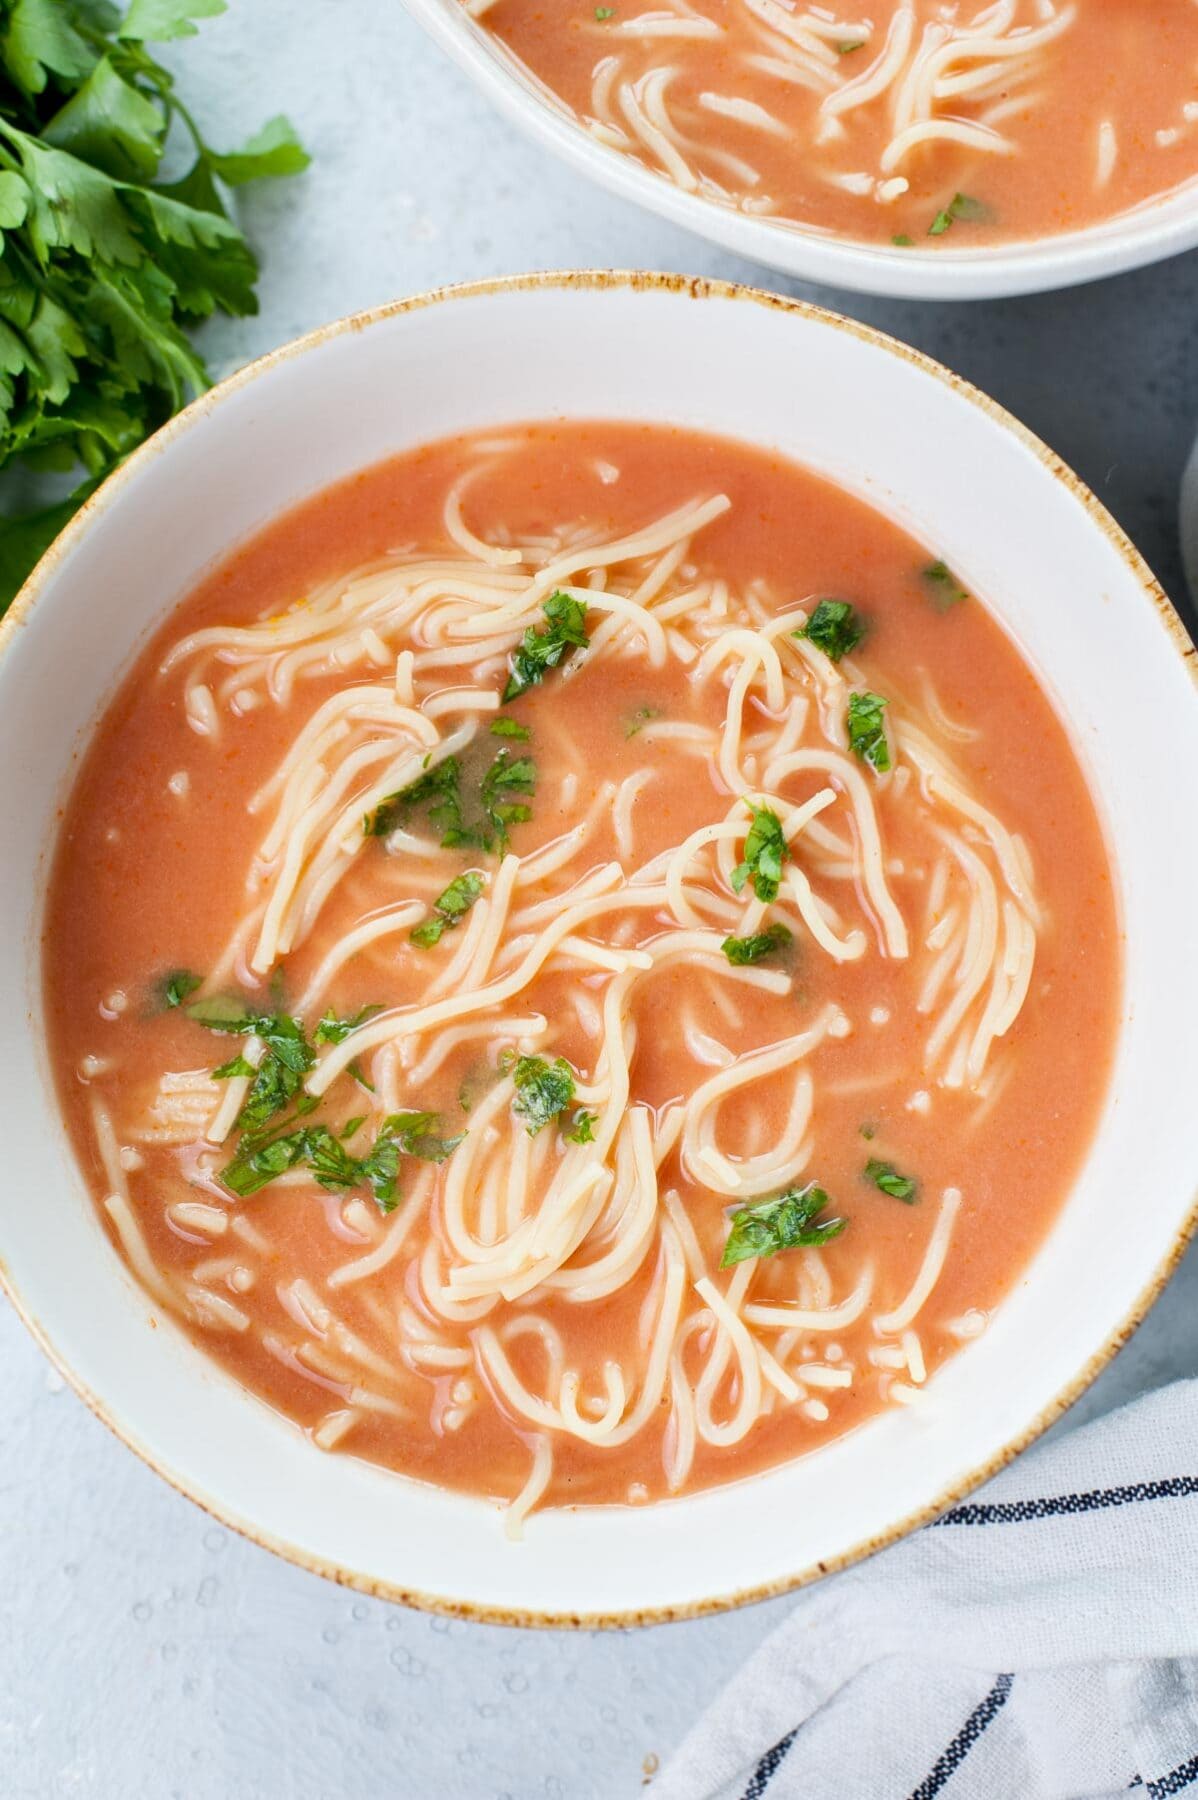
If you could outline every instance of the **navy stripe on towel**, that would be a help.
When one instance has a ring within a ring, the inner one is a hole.
[[[744,1791],[742,1800],[761,1800],[769,1783],[786,1756],[797,1736],[797,1727],[766,1752],[757,1766]]]
[[[964,1761],[973,1747],[1007,1701],[1014,1678],[1012,1673],[999,1675],[992,1689],[969,1716],[961,1730],[948,1746],[924,1781],[913,1792],[909,1800],[933,1800]]]
[[[951,1509],[933,1523],[937,1526],[1018,1523],[1047,1518],[1076,1515],[1143,1502],[1198,1495],[1198,1476],[1180,1476],[1172,1478],[1117,1487],[1008,1503],[967,1503]]]
[[[1146,1782],[1146,1791],[1151,1800],[1167,1800],[1168,1796],[1179,1794],[1198,1780],[1198,1755],[1195,1755],[1163,1777]]]

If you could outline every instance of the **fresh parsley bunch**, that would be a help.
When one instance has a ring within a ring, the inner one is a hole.
[[[79,477],[68,497],[42,511],[0,513],[0,613],[39,556],[95,486],[135,447],[210,381],[185,332],[217,310],[236,315],[256,312],[254,255],[228,214],[222,188],[302,170],[309,161],[286,118],[272,118],[241,150],[213,151],[147,45],[195,35],[194,20],[222,13],[226,0],[131,0],[123,12],[106,0],[0,0],[0,473],[14,465]],[[177,180],[158,179],[168,138],[186,147],[186,172]]]

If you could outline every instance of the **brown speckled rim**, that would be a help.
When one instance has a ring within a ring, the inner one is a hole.
[[[0,624],[0,657],[14,641],[66,556],[142,468],[224,399],[284,362],[338,337],[426,307],[522,291],[571,290],[673,293],[699,302],[709,299],[738,302],[793,315],[838,330],[902,359],[949,388],[1014,435],[1085,510],[1152,603],[1161,626],[1198,691],[1198,653],[1181,620],[1139,553],[1096,497],[1055,453],[995,401],[926,355],[874,329],[811,304],[742,285],[670,274],[614,271],[576,271],[501,277],[434,290],[347,317],[318,329],[258,359],[201,396],[148,440],[97,490],[41,559]],[[7,1266],[0,1260],[0,1286],[42,1350],[96,1417],[165,1481],[224,1525],[300,1567],[368,1595],[451,1617],[525,1628],[621,1628],[693,1619],[791,1592],[878,1551],[930,1521],[998,1472],[1060,1417],[1134,1334],[1176,1269],[1198,1224],[1198,1196],[1196,1192],[1168,1251],[1129,1311],[1055,1398],[991,1456],[923,1506],[837,1556],[801,1568],[774,1581],[674,1606],[609,1613],[550,1613],[482,1605],[397,1586],[340,1563],[330,1563],[244,1519],[212,1496],[199,1492],[135,1437],[71,1367],[23,1299]]]

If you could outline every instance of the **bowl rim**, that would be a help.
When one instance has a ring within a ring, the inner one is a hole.
[[[749,215],[699,195],[684,192],[664,175],[592,137],[535,77],[525,77],[517,60],[500,45],[493,45],[459,0],[402,0],[409,13],[508,120],[602,188],[730,252],[800,279],[871,295],[914,300],[983,300],[1048,292],[1137,269],[1198,247],[1198,177],[1121,213],[1074,230],[964,251],[942,246],[927,254],[825,233],[800,222]]]
[[[928,355],[872,327],[812,303],[727,281],[644,271],[541,271],[434,288],[329,322],[255,359],[198,397],[143,443],[88,499],[36,564],[0,623],[0,663],[74,546],[147,465],[227,398],[281,365],[337,339],[433,306],[523,292],[584,291],[675,294],[695,301],[740,302],[782,312],[846,334],[910,363],[1012,433],[1056,481],[1078,501],[1149,599],[1171,647],[1188,670],[1192,690],[1198,699],[1198,651],[1173,605],[1135,546],[1095,495],[1054,451],[996,401]],[[557,1613],[471,1602],[404,1587],[339,1562],[329,1562],[244,1517],[212,1495],[204,1495],[136,1434],[70,1364],[24,1298],[4,1256],[0,1253],[0,1289],[51,1363],[98,1420],[164,1481],[220,1523],[293,1564],[375,1598],[477,1622],[530,1628],[623,1628],[696,1619],[793,1592],[893,1544],[961,1500],[1011,1462],[1066,1411],[1134,1334],[1172,1276],[1198,1227],[1198,1194],[1195,1190],[1151,1278],[1095,1351],[1034,1417],[977,1465],[925,1503],[833,1557],[816,1561],[769,1582],[665,1606],[607,1612]]]

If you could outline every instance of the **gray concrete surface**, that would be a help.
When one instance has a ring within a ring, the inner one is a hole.
[[[223,1530],[161,1483],[116,1443],[50,1371],[9,1311],[0,1318],[0,1795],[141,1800],[609,1800],[633,1795],[709,1698],[782,1615],[786,1601],[707,1621],[634,1634],[539,1634],[445,1622],[359,1598],[285,1565]],[[233,0],[231,12],[178,50],[187,95],[218,141],[234,140],[272,111],[289,111],[316,158],[305,179],[245,197],[244,219],[265,260],[260,316],[209,328],[206,350],[221,371],[332,316],[442,282],[539,267],[638,265],[787,285],[591,190],[497,120],[389,0]],[[919,345],[978,383],[1029,423],[1097,489],[1176,597],[1181,582],[1174,513],[1178,478],[1198,413],[1198,255],[1083,291],[965,308],[873,301],[801,289]],[[1191,1256],[1147,1324],[1071,1415],[1074,1421],[1198,1367],[1198,1260]]]

